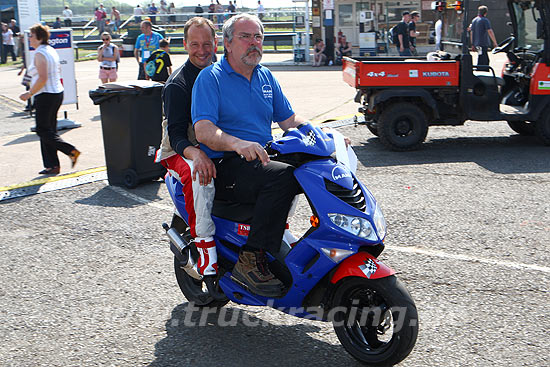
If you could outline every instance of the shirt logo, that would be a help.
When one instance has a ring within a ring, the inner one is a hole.
[[[262,88],[263,95],[265,99],[272,99],[273,97],[273,93],[272,89],[270,85],[263,85]]]

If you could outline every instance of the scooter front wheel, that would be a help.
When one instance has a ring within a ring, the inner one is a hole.
[[[387,277],[373,280],[356,277],[349,277],[342,280],[335,291],[332,302],[331,317],[336,334],[344,348],[355,358],[365,364],[372,366],[385,366],[397,364],[408,356],[415,344],[418,332],[418,317],[416,307],[410,294],[398,279],[394,275]]]

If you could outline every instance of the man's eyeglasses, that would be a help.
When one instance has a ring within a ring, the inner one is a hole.
[[[103,41],[107,41],[110,39],[108,38],[102,38]]]
[[[258,42],[262,42],[264,38],[264,35],[262,34],[256,34],[242,33],[236,36],[243,41],[249,42],[252,40],[254,40]]]

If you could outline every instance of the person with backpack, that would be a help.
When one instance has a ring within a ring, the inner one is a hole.
[[[161,82],[165,82],[172,73],[172,65],[171,60],[169,55],[170,47],[169,40],[163,38],[159,43],[159,49],[153,52],[144,65],[145,69],[146,79]]]
[[[395,26],[392,30],[392,36],[394,45],[395,45],[400,56],[412,56],[410,46],[410,32],[409,30],[410,14],[407,10],[402,13],[402,21]]]
[[[97,59],[100,64],[99,74],[99,78],[103,83],[114,82],[117,80],[117,62],[120,58],[119,48],[114,44],[111,43],[111,35],[107,32],[105,32],[100,35],[103,43],[98,49],[98,55]]]
[[[134,56],[139,65],[138,72],[138,80],[145,80],[146,78],[145,69],[144,65],[151,55],[151,53],[157,50],[160,46],[160,41],[164,38],[161,34],[153,31],[152,26],[153,28],[151,21],[143,20],[140,26],[142,34],[137,37],[136,42],[134,48]]]

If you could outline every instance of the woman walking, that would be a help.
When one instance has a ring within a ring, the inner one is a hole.
[[[31,77],[31,88],[20,96],[21,100],[26,101],[34,95],[34,101],[36,121],[36,133],[40,138],[42,158],[45,169],[38,174],[57,174],[61,171],[57,151],[61,151],[71,159],[71,167],[75,166],[80,153],[74,146],[62,140],[57,133],[57,114],[63,100],[63,87],[61,81],[61,70],[59,57],[57,53],[48,43],[50,34],[47,26],[36,24],[30,28],[29,40],[30,46],[36,50],[33,62],[28,70]]]
[[[98,55],[97,59],[100,63],[99,78],[103,83],[114,82],[117,80],[117,62],[119,55],[119,50],[117,46],[110,43],[111,39],[111,35],[107,32],[104,32],[101,36],[103,43],[98,49]]]
[[[14,43],[13,33],[6,23],[1,23],[2,31],[2,42],[3,50],[1,62],[2,64],[6,63],[8,54],[11,54],[12,58],[12,61],[16,61],[16,56],[14,51],[15,41]]]

